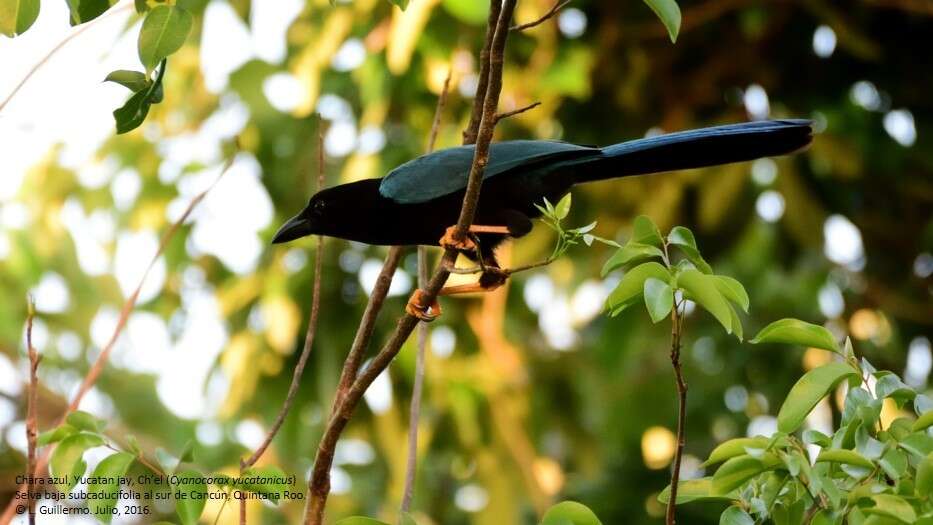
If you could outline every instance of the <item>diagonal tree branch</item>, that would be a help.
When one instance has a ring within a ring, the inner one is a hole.
[[[330,488],[330,471],[337,441],[365,391],[380,373],[386,369],[413,331],[419,320],[408,313],[399,320],[396,330],[380,351],[360,374],[340,401],[328,423],[320,443],[309,483],[305,520],[305,524],[320,525],[323,521],[323,514]],[[516,0],[502,0],[498,18],[493,23],[492,12],[499,10],[500,0],[491,0],[491,15],[487,35],[493,34],[489,48],[488,81],[483,100],[480,122],[476,136],[476,145],[468,182],[455,234],[456,238],[463,238],[475,214],[485,168],[488,161],[489,148],[496,122],[496,111],[501,90],[505,47]],[[449,274],[446,268],[453,265],[457,255],[456,250],[445,250],[441,262],[424,291],[423,300],[430,305],[446,281]],[[469,127],[464,136],[466,141],[469,137]],[[478,98],[474,106],[480,103]]]

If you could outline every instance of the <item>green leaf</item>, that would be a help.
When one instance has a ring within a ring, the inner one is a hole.
[[[105,78],[105,82],[110,81],[121,85],[127,88],[134,93],[149,88],[149,80],[145,74],[141,72],[129,70],[117,70],[112,72]]]
[[[729,305],[731,321],[731,327],[734,334],[739,340],[739,341],[743,341],[744,337],[744,329],[740,319],[737,313],[735,308],[730,304]]]
[[[677,500],[675,504],[680,505],[694,501],[705,500],[711,500],[734,501],[740,498],[735,492],[723,495],[713,493],[712,488],[712,477],[701,478],[681,481],[678,484]],[[670,497],[670,484],[658,495],[658,501],[663,504],[668,504]]]
[[[781,343],[798,345],[823,349],[838,353],[839,349],[834,337],[831,332],[824,327],[791,318],[785,318],[770,324],[761,330],[750,342],[754,344],[767,343]]]
[[[416,520],[414,519],[413,515],[405,511],[401,511],[400,516],[399,525],[418,525]]]
[[[40,434],[37,439],[37,445],[42,446],[58,442],[73,434],[78,431],[74,427],[66,423],[55,428]]]
[[[658,228],[652,220],[647,215],[640,215],[634,219],[633,228],[633,236],[630,242],[634,242],[638,243],[651,245],[660,248],[663,246],[663,242],[662,237]]]
[[[667,238],[669,244],[677,246],[680,250],[697,269],[706,274],[712,274],[712,269],[703,258],[699,251],[692,231],[685,227],[681,226],[677,226],[672,229]]]
[[[915,489],[918,496],[926,498],[930,496],[933,491],[933,453],[926,456],[917,466],[915,482]]]
[[[631,269],[624,274],[620,282],[607,298],[607,304],[612,316],[616,315],[634,302],[643,292],[644,283],[647,278],[652,277],[664,281],[670,281],[669,271],[657,262],[646,262]]]
[[[4,0],[0,2],[0,33],[12,38],[23,33],[31,27],[37,18],[40,8],[40,0]]]
[[[372,518],[360,516],[353,516],[342,519],[335,523],[335,525],[390,525],[386,523]]]
[[[391,4],[392,4],[399,7],[400,9],[404,11],[407,7],[409,3],[409,0],[389,0]]]
[[[915,432],[923,430],[933,425],[933,411],[929,411],[920,415],[916,421],[912,424],[911,430]]]
[[[149,10],[149,6],[147,0],[134,0],[134,5],[135,9],[138,14],[143,14]]]
[[[245,490],[261,494],[268,497],[270,501],[277,503],[282,494],[287,488],[284,480],[287,476],[281,469],[275,466],[270,465],[268,466],[248,468],[243,474],[244,478],[254,477],[271,478],[277,478],[284,481],[278,482],[273,481],[262,483],[246,483],[241,487]]]
[[[544,515],[540,525],[601,525],[601,521],[597,517],[588,507],[579,503],[572,501],[563,501],[549,508]]]
[[[911,505],[904,499],[898,496],[887,494],[879,494],[871,496],[871,500],[875,503],[875,506],[861,509],[864,513],[887,517],[899,520],[905,523],[914,523],[917,519],[916,513]]]
[[[148,72],[153,71],[159,62],[179,49],[184,43],[191,29],[193,22],[193,16],[182,8],[176,6],[160,5],[151,10],[146,16],[139,34],[138,45],[139,58]]]
[[[898,480],[905,474],[908,466],[907,454],[895,448],[889,448],[884,453],[882,457],[877,461],[885,472],[891,479]]]
[[[803,442],[810,444],[814,444],[824,448],[831,447],[831,438],[828,436],[818,431],[809,428],[802,433]]]
[[[138,440],[135,435],[129,434],[126,437],[128,447],[131,453],[137,456],[141,455],[142,451],[140,446]]]
[[[70,24],[74,26],[85,23],[98,17],[110,8],[112,4],[109,0],[67,0],[70,11]]]
[[[635,263],[639,263],[649,259],[663,257],[663,252],[658,248],[652,245],[630,241],[617,251],[604,265],[602,271],[602,276],[606,276],[609,272],[627,265]]]
[[[192,525],[197,524],[205,506],[207,499],[207,487],[202,481],[204,476],[199,472],[195,470],[187,470],[178,474],[180,482],[175,485],[175,490],[187,495],[187,498],[176,498],[175,503],[175,510],[183,525]]]
[[[858,376],[858,372],[848,365],[843,363],[833,362],[809,371],[794,385],[782,405],[778,415],[778,428],[781,432],[790,433],[795,431],[802,424],[806,417],[819,401],[829,393],[841,380],[853,376]]]
[[[766,449],[770,441],[767,437],[758,436],[749,438],[736,438],[723,442],[713,449],[708,458],[702,465],[704,467],[727,460],[733,457],[747,454],[746,448]]]
[[[741,307],[744,312],[748,313],[750,302],[749,297],[743,285],[737,280],[731,277],[722,275],[713,276],[716,285],[721,294],[734,303]]]
[[[651,277],[645,279],[643,290],[646,305],[649,315],[655,324],[667,317],[673,306],[674,299],[673,290],[667,282]]]
[[[737,506],[730,506],[721,514],[719,524],[722,525],[755,525],[754,519],[743,509]]]
[[[653,10],[667,30],[672,43],[676,42],[679,32],[681,24],[681,13],[678,5],[675,0],[644,0],[647,5]]]
[[[130,97],[124,105],[113,112],[118,134],[122,134],[130,131],[140,126],[147,116],[151,104],[147,98],[148,90],[143,90]]]
[[[772,453],[764,453],[761,458],[756,458],[749,455],[744,455],[732,458],[725,462],[716,472],[713,477],[712,492],[720,495],[724,495],[739,487],[746,481],[764,472],[783,466],[781,460]]]
[[[571,193],[567,193],[557,204],[554,208],[554,215],[558,220],[562,220],[566,218],[569,213],[571,206],[572,201],[572,197]]]
[[[112,519],[111,511],[116,505],[118,492],[120,487],[119,478],[125,475],[135,459],[134,455],[124,452],[117,452],[103,459],[94,470],[91,476],[92,480],[88,485],[88,493],[96,496],[90,497],[87,502],[92,514],[107,523]]]
[[[708,311],[725,327],[727,332],[732,333],[732,316],[729,305],[716,286],[716,281],[713,277],[695,270],[690,269],[679,273],[677,280],[677,285],[690,294],[694,301]]]
[[[66,422],[73,427],[79,430],[92,432],[100,432],[104,427],[106,423],[87,412],[81,411],[76,411],[69,414],[66,418]]]
[[[898,443],[899,446],[908,452],[920,458],[923,458],[933,452],[933,438],[927,434],[922,432],[918,432],[907,436]]]
[[[62,440],[52,453],[49,463],[50,473],[55,477],[65,477],[67,483],[61,487],[67,492],[71,490],[76,484],[75,476],[80,477],[85,473],[87,465],[82,458],[85,451],[90,448],[104,445],[104,441],[101,436],[87,432],[79,432]]]
[[[829,462],[849,464],[870,469],[874,469],[874,464],[868,459],[853,451],[845,449],[824,449],[819,454],[817,458],[817,463],[822,462]]]

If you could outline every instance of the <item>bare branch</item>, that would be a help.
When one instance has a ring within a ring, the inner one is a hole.
[[[570,3],[571,0],[566,0],[560,1],[554,4],[550,10],[539,18],[531,22],[510,27],[510,30],[515,31],[522,31],[536,26],[553,17],[565,6]]]
[[[677,310],[686,303],[681,302],[680,304],[675,304],[672,310],[672,328],[670,357],[675,376],[676,385],[678,394],[678,407],[677,440],[673,468],[671,476],[670,495],[666,511],[666,525],[675,525],[675,516],[676,502],[685,437],[687,385],[684,379],[680,358],[684,316],[683,311]]]
[[[428,334],[428,328],[426,322],[418,325],[417,340],[417,347],[415,373],[410,410],[410,416],[408,438],[408,455],[406,463],[405,482],[400,510],[406,512],[410,510],[411,502],[413,495],[417,464],[418,429],[420,421],[421,401],[425,369],[425,352]],[[441,118],[448,94],[452,71],[452,66],[449,70],[437,102],[430,132],[426,153],[433,151],[440,126]],[[427,285],[429,277],[428,271],[427,248],[420,245],[417,250],[418,260],[418,287],[422,288]]]
[[[336,409],[328,422],[319,446],[309,484],[305,524],[320,525],[330,488],[330,471],[337,441],[365,391],[380,373],[386,369],[420,321],[408,313],[399,320],[396,330],[366,369],[361,372],[345,395],[337,400]],[[493,21],[492,13],[500,9],[500,0],[490,0],[491,16],[487,36],[492,33],[488,61],[488,85],[485,89],[473,160],[455,235],[462,239],[474,217],[485,167],[488,161],[489,148],[496,122],[495,114],[502,85],[502,71],[509,24],[517,0],[503,0],[498,18]],[[444,267],[453,263],[457,255],[457,251],[447,249],[444,253],[441,263],[424,289],[423,300],[429,303],[434,300],[449,274]],[[480,102],[477,98],[474,102],[474,112]],[[464,136],[465,142],[470,138],[466,132]]]
[[[240,468],[241,474],[246,469],[253,466],[261,457],[269,446],[284,422],[293,404],[299,389],[304,370],[310,355],[317,328],[319,313],[322,271],[324,256],[324,240],[322,236],[317,236],[317,242],[315,258],[315,274],[313,283],[312,300],[305,340],[301,354],[294,370],[293,375],[286,397],[278,414],[262,443],[248,459],[241,461]],[[317,181],[318,189],[323,189],[324,185],[325,170],[323,136],[321,129],[323,124],[319,114],[318,117],[318,177]],[[246,521],[246,499],[240,499],[240,524],[245,525]]]
[[[537,101],[521,108],[503,113],[498,113],[495,118],[497,122],[510,117],[523,113],[541,105],[541,101]]]
[[[29,525],[36,525],[36,513],[35,509],[36,499],[33,495],[35,494],[35,478],[37,474],[37,459],[36,455],[38,430],[37,412],[38,392],[38,383],[37,370],[41,359],[32,343],[32,337],[33,321],[35,313],[35,304],[33,298],[29,296],[27,306],[26,345],[30,364],[29,369],[29,381],[27,399],[26,432],[28,448],[27,465],[27,497],[28,519]]]
[[[478,77],[477,87],[474,97],[469,124],[463,134],[463,145],[470,145],[476,142],[479,130],[483,107],[489,82],[489,57],[501,10],[501,2],[491,0],[484,45],[480,53],[479,62],[480,67]]]

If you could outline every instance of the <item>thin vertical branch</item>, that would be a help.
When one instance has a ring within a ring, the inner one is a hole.
[[[303,373],[310,355],[317,328],[320,305],[322,271],[324,256],[324,240],[322,236],[317,236],[311,308],[303,348],[297,364],[293,372],[293,376],[285,399],[279,412],[262,443],[248,459],[241,461],[240,469],[241,473],[246,469],[253,466],[265,452],[281,427],[291,408],[300,386]],[[324,149],[321,117],[318,115],[318,167],[317,186],[319,190],[324,188],[325,175]],[[246,499],[240,499],[240,524],[245,525],[246,521]]]
[[[330,488],[330,471],[336,444],[363,394],[379,374],[386,369],[419,322],[418,318],[408,314],[399,320],[396,330],[367,368],[360,373],[344,396],[338,399],[319,446],[309,483],[308,502],[305,512],[305,524],[320,525]],[[516,0],[503,0],[501,4],[501,12],[495,24],[492,38],[489,55],[489,73],[472,165],[455,235],[462,239],[473,219],[478,201],[483,176],[488,159],[489,147],[496,122],[496,110],[501,89],[505,45]],[[456,250],[447,249],[427,286],[423,291],[422,299],[430,305],[450,274],[445,268],[453,264],[457,255]],[[499,9],[500,0],[491,0],[491,10]]]
[[[682,456],[685,443],[686,406],[687,386],[683,374],[680,358],[684,313],[680,308],[686,303],[682,299],[680,303],[675,303],[671,313],[672,317],[672,328],[670,357],[675,376],[678,395],[678,402],[677,441],[671,477],[671,490],[666,512],[666,525],[675,525],[675,511]]]
[[[28,312],[27,311],[26,343],[29,361],[29,381],[27,397],[26,433],[28,446],[27,467],[27,497],[28,519],[29,525],[35,525],[36,520],[35,478],[37,474],[37,446],[38,426],[37,413],[38,391],[38,383],[37,370],[41,359],[33,345],[32,338],[33,321],[35,313],[35,307],[34,300],[30,297],[27,304]]]
[[[485,100],[489,81],[490,65],[489,58],[501,10],[501,2],[491,1],[484,44],[479,56],[479,69],[476,92],[474,96],[474,102],[472,107],[470,120],[467,128],[463,133],[463,145],[474,144],[477,140]]]
[[[409,512],[413,495],[417,464],[418,433],[420,420],[421,402],[425,370],[425,355],[428,333],[428,327],[426,323],[418,324],[415,373],[410,408],[410,416],[408,438],[408,455],[406,463],[405,483],[401,505],[401,511]],[[440,125],[441,118],[448,94],[452,71],[452,67],[448,71],[443,87],[438,99],[425,153],[431,153],[434,149]],[[427,248],[420,245],[417,249],[418,265],[418,288],[426,287],[429,276],[427,253]]]

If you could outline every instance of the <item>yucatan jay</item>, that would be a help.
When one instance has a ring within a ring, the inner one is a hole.
[[[308,205],[279,229],[272,241],[279,244],[312,234],[324,235],[379,245],[436,245],[456,249],[482,265],[483,271],[477,284],[445,287],[441,295],[490,290],[502,284],[506,278],[496,262],[493,250],[508,237],[522,237],[532,229],[532,219],[541,216],[535,205],[558,200],[576,184],[628,176],[710,166],[786,154],[806,146],[811,140],[811,122],[806,120],[768,120],[720,126],[654,136],[600,148],[556,141],[520,140],[492,143],[470,238],[459,241],[452,238],[453,225],[457,222],[474,152],[474,146],[461,146],[436,151],[398,166],[384,178],[363,180],[325,189],[312,196]],[[427,320],[437,315],[428,315],[429,308],[439,314],[437,305],[423,305],[418,291],[409,302],[408,312]]]

